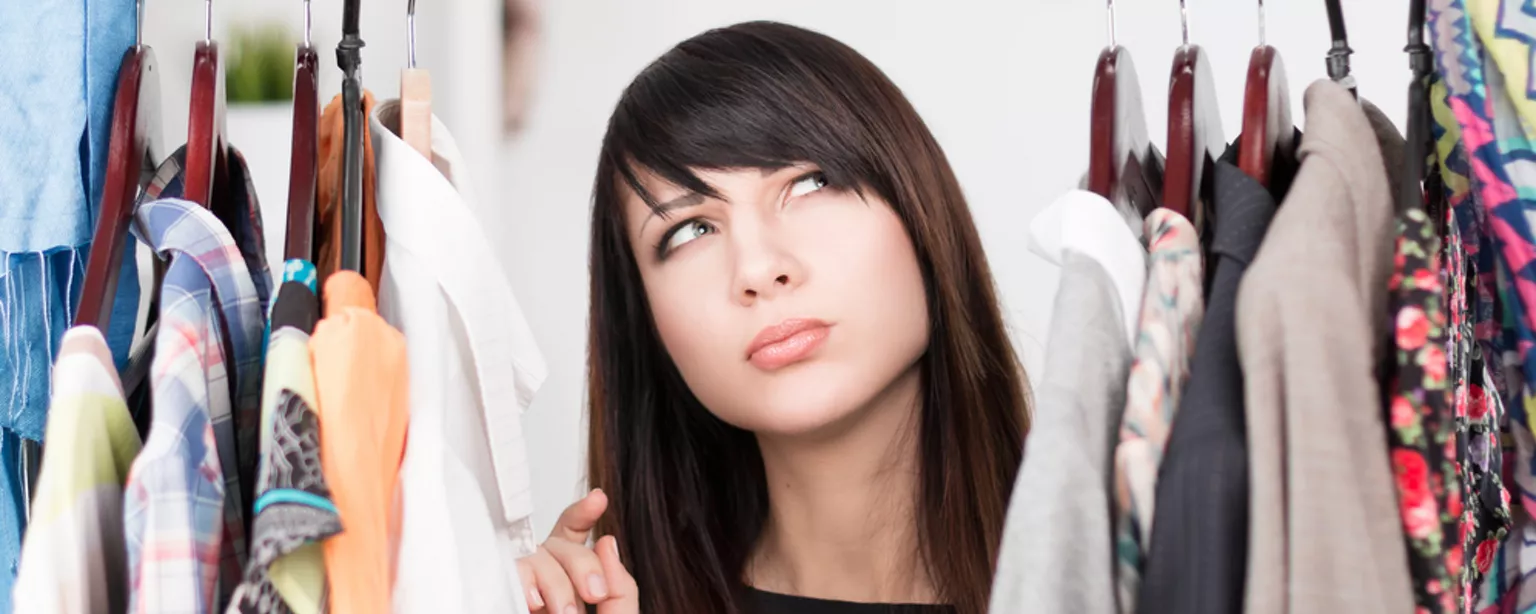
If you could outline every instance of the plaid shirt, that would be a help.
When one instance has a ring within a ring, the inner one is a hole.
[[[233,237],[238,246],[250,272],[262,305],[268,305],[274,290],[265,255],[264,228],[255,189],[243,154],[233,146],[226,146],[229,198],[237,206],[229,210],[229,215],[220,219]],[[182,146],[157,167],[155,175],[137,202],[143,203],[158,200],[184,197],[184,172],[186,147]]]
[[[272,280],[265,258],[264,230],[259,206],[249,170],[242,154],[232,146],[225,146],[228,193],[221,194],[232,207],[219,207],[214,214],[233,237],[246,264],[264,315],[273,293]],[[183,198],[186,147],[182,146],[158,166],[154,176],[138,200],[140,204],[157,200]],[[258,424],[242,422],[236,432],[240,484],[247,488],[240,493],[245,502],[254,499],[253,488],[256,480]],[[147,407],[134,414],[151,413]],[[265,335],[261,347],[265,348]],[[254,413],[260,409],[248,409]]]
[[[134,232],[170,263],[161,287],[159,325],[151,377],[155,405],[148,440],[131,469],[124,502],[125,532],[128,544],[132,612],[214,612],[220,610],[238,583],[246,556],[245,510],[239,458],[254,454],[261,382],[261,341],[264,307],[245,259],[230,232],[211,212],[185,200],[160,200],[138,206]]]

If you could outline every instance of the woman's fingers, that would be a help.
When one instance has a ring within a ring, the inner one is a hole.
[[[608,501],[606,495],[599,489],[594,489],[583,498],[572,504],[563,511],[549,537],[564,540],[571,543],[584,545],[587,541],[590,532],[606,509]]]
[[[530,556],[517,561],[517,570],[522,584],[521,588],[524,592],[525,601],[529,607],[530,612],[545,612],[545,603],[541,593],[538,588],[538,575]]]
[[[610,591],[599,557],[590,549],[584,545],[565,542],[560,540],[551,540],[545,544],[545,548],[563,568],[571,583],[575,585],[576,591],[586,603],[596,604],[608,598]]]
[[[563,566],[548,552],[546,547],[541,546],[539,552],[522,560],[531,562],[537,581],[536,589],[545,605],[542,611],[552,614],[575,614],[583,609],[572,582]],[[530,601],[530,611],[541,611],[534,608]]]
[[[608,506],[607,496],[600,490],[594,489],[588,495],[564,509],[549,538],[534,554],[517,561],[530,611],[551,614],[577,614],[584,610],[582,603],[597,604],[600,614],[634,614],[638,612],[638,595],[633,579],[618,560],[616,541],[610,536],[598,543],[599,550],[606,548],[607,552],[597,553],[585,546],[588,536]]]
[[[612,536],[606,536],[598,540],[595,550],[605,577],[608,582],[608,598],[597,606],[597,614],[639,614],[639,594],[635,580],[621,562],[616,539]]]

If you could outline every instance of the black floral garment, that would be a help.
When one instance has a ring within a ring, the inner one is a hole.
[[[1449,335],[1444,305],[1445,299],[1440,272],[1440,242],[1436,228],[1422,208],[1412,207],[1398,215],[1394,273],[1389,282],[1394,328],[1394,369],[1389,387],[1388,441],[1418,612],[1456,613],[1463,544],[1457,527],[1463,506],[1446,352]]]
[[[1478,611],[1493,604],[1481,598],[1483,580],[1489,572],[1511,525],[1509,494],[1502,480],[1503,454],[1499,433],[1504,414],[1502,397],[1494,386],[1493,371],[1476,333],[1477,311],[1472,302],[1478,295],[1478,272],[1474,258],[1468,258],[1455,213],[1450,211],[1446,231],[1445,268],[1443,274],[1450,310],[1450,336],[1447,350],[1452,384],[1452,407],[1456,422],[1457,458],[1463,487],[1460,526],[1464,554],[1472,554],[1471,564],[1462,564],[1459,594],[1463,612]]]

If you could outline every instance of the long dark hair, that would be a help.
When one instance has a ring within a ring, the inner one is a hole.
[[[960,187],[940,147],[899,89],[874,65],[849,47],[818,33],[778,23],[755,22],[709,31],[682,43],[645,68],[622,95],[605,134],[594,188],[589,331],[589,485],[604,488],[612,503],[597,530],[617,536],[626,565],[635,574],[647,614],[738,613],[745,566],[764,525],[768,503],[762,459],[754,435],[718,420],[693,396],[659,340],[626,230],[623,197],[629,189],[655,208],[658,204],[637,179],[641,168],[697,194],[716,193],[689,169],[780,168],[799,162],[813,162],[825,172],[829,183],[874,193],[894,207],[913,242],[927,291],[931,342],[920,364],[923,400],[919,422],[920,484],[916,504],[921,562],[942,600],[965,614],[981,613],[986,607],[1006,512],[1028,424],[1028,388],[1001,317],[990,272]]]

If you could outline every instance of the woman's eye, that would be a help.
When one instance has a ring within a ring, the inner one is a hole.
[[[821,172],[814,172],[797,179],[792,185],[790,191],[790,197],[796,197],[816,191],[825,187],[829,184],[825,174]]]
[[[716,231],[713,226],[701,220],[689,220],[674,228],[668,237],[664,245],[664,251],[670,252],[693,240]]]

